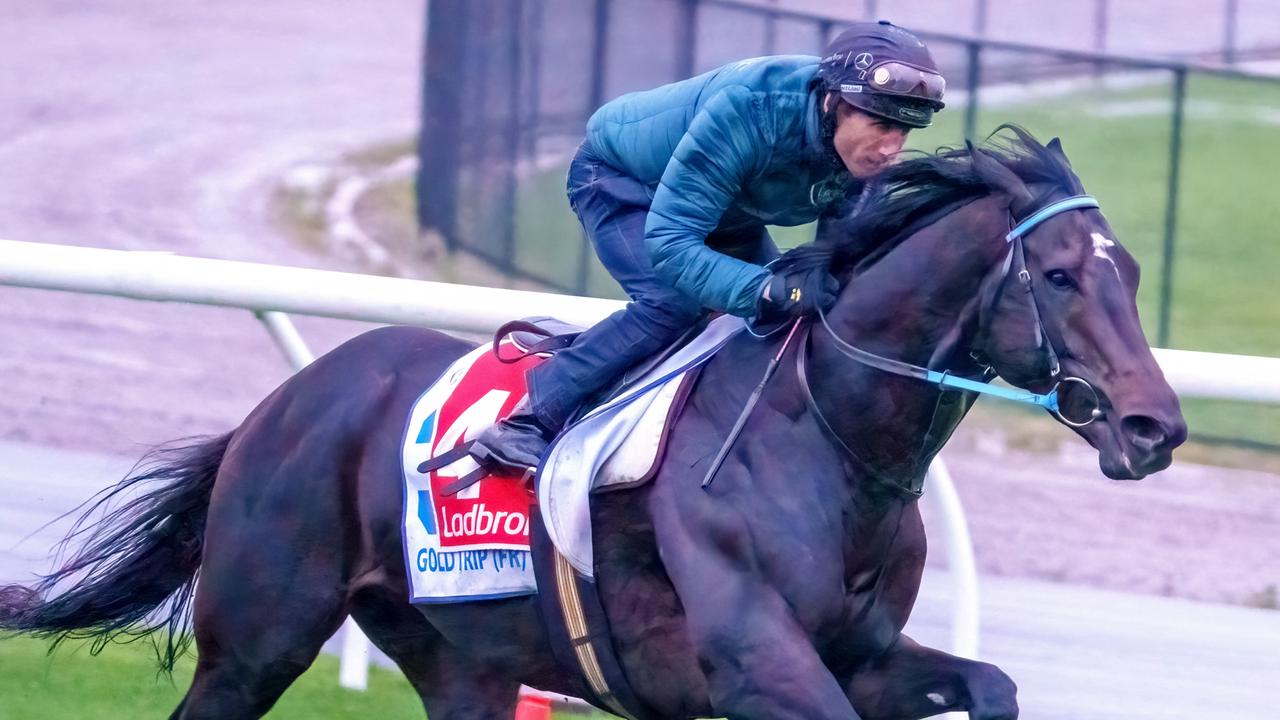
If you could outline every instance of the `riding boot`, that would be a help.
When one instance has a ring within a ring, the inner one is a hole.
[[[502,467],[522,473],[539,465],[548,445],[560,429],[559,425],[552,427],[532,409],[527,397],[513,409],[509,416],[481,432],[472,447],[471,454],[484,464]]]

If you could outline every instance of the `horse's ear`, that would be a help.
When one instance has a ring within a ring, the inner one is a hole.
[[[1058,159],[1066,170],[1066,174],[1069,178],[1069,185],[1072,192],[1078,194],[1085,194],[1084,186],[1075,173],[1058,137],[1054,137],[1046,146],[1050,153]]]
[[[971,157],[974,171],[987,185],[1005,192],[1012,198],[1011,208],[1015,216],[1020,217],[1033,198],[1025,183],[1015,173],[986,151],[974,146],[970,141],[966,141],[966,147]]]
[[[1055,154],[1057,156],[1070,168],[1070,162],[1064,151],[1059,137],[1055,137],[1050,140],[1047,146],[1048,150]]]

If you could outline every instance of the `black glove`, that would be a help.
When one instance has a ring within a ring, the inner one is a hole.
[[[839,282],[824,268],[815,268],[810,270],[778,273],[773,273],[763,286],[767,289],[758,300],[756,319],[768,322],[792,319],[813,313],[819,309],[826,311],[835,304],[839,290]]]

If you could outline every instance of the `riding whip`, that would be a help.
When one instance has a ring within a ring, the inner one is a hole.
[[[733,426],[700,485],[705,490],[712,482],[715,475],[725,459],[743,428],[753,409],[762,395],[767,383],[776,370],[784,353],[789,346],[797,330],[805,318],[797,318],[777,353],[770,361],[760,382],[754,390]]]

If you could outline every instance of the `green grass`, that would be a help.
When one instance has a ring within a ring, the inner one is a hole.
[[[183,697],[193,673],[194,661],[190,656],[179,662],[172,678],[157,675],[154,655],[148,642],[109,646],[101,655],[92,658],[84,645],[66,644],[50,657],[47,642],[25,638],[0,638],[0,717],[4,720],[119,720],[123,718],[167,718]],[[349,720],[353,718],[375,718],[379,720],[422,720],[426,717],[418,696],[400,673],[371,666],[368,691],[360,692],[343,689],[338,684],[338,659],[324,654],[289,689],[266,717],[272,720]],[[570,708],[555,715],[562,720],[605,720],[613,716],[585,709]]]
[[[580,223],[569,207],[566,195],[566,165],[534,174],[521,182],[517,189],[515,212],[515,262],[518,267],[546,278],[562,287],[577,288],[585,266],[587,295],[619,299],[626,298],[620,288],[604,269],[592,250],[583,251],[586,240]]]
[[[277,186],[273,191],[268,201],[269,212],[275,222],[289,231],[292,237],[309,250],[320,252],[327,250],[329,245],[328,228],[323,206],[317,197],[329,195],[333,190],[335,183],[327,182],[315,191],[307,191],[282,185]]]
[[[1179,348],[1263,355],[1280,355],[1280,285],[1272,280],[1280,265],[1280,245],[1274,241],[1274,230],[1280,222],[1280,208],[1274,201],[1274,177],[1280,165],[1280,145],[1273,141],[1280,129],[1280,90],[1258,84],[1246,103],[1239,83],[1195,77],[1188,86],[1190,105],[1185,126],[1174,263],[1170,345]],[[1089,191],[1098,196],[1118,238],[1145,268],[1138,299],[1145,327],[1151,335],[1156,329],[1170,147],[1170,122],[1160,105],[1171,100],[1165,85],[1138,91],[1098,91],[1034,106],[986,110],[980,116],[980,127],[988,128],[1005,121],[1018,122],[1043,138],[1060,135],[1076,169]],[[1090,108],[1119,112],[1145,104],[1153,113],[1100,118],[1085,111]]]
[[[109,646],[101,655],[92,658],[84,646],[64,645],[52,656],[47,655],[48,643],[26,638],[0,638],[0,716],[8,720],[56,720],[64,718],[82,720],[118,720],[122,718],[166,718],[180,701],[193,675],[194,661],[188,657],[179,662],[172,679],[157,675],[154,655],[148,642]],[[368,692],[349,691],[337,685],[338,659],[325,654],[289,689],[267,717],[277,720],[333,720],[365,717],[387,720],[424,718],[423,708],[415,692],[401,675],[377,667],[371,668]]]
[[[404,157],[416,154],[417,142],[416,138],[409,138],[379,143],[365,147],[344,156],[343,162],[358,169],[369,170],[378,170]]]

